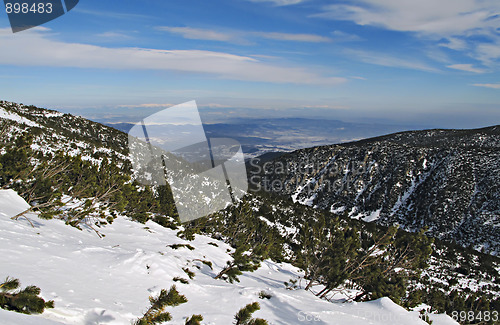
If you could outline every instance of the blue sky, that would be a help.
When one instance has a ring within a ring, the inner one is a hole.
[[[260,117],[268,115],[287,117],[295,115],[353,120],[371,120],[442,127],[479,127],[500,123],[500,2],[496,0],[365,0],[337,1],[315,0],[119,0],[81,0],[77,7],[65,15],[38,28],[12,34],[6,13],[0,13],[0,98],[96,117],[113,117],[148,112],[195,99],[202,108],[228,116],[244,112]]]

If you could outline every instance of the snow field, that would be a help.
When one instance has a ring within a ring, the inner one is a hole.
[[[198,234],[193,242],[176,237],[177,230],[166,229],[150,221],[144,225],[120,216],[113,224],[100,229],[105,236],[102,240],[91,230],[80,230],[66,225],[60,220],[41,220],[34,214],[27,215],[34,224],[34,229],[25,219],[11,220],[10,217],[26,209],[29,205],[12,190],[0,190],[0,280],[8,276],[19,278],[23,287],[30,285],[40,286],[44,300],[55,300],[55,308],[47,310],[41,315],[28,316],[0,309],[0,324],[39,324],[43,325],[66,324],[129,324],[146,311],[149,305],[148,296],[158,294],[161,289],[168,289],[172,284],[176,284],[178,291],[187,297],[188,302],[177,307],[166,309],[172,314],[173,320],[167,324],[184,324],[186,317],[200,313],[204,318],[203,324],[232,324],[235,313],[247,304],[258,301],[262,308],[253,315],[268,320],[270,324],[315,324],[319,325],[334,324],[350,325],[427,324],[418,318],[418,312],[409,312],[386,298],[364,303],[332,303],[322,300],[303,290],[286,290],[283,282],[301,276],[301,271],[289,264],[265,260],[257,271],[240,276],[241,283],[230,284],[213,278],[230,259],[231,248],[223,242]],[[435,324],[457,324],[447,315],[430,315]],[[188,244],[196,248],[192,251],[185,247],[174,249],[167,246],[174,244]],[[189,285],[172,281],[175,276],[189,280]],[[181,268],[187,268],[196,274],[192,281]],[[271,295],[271,299],[260,299],[259,294],[262,290]],[[206,265],[201,261],[211,261],[213,269]]]

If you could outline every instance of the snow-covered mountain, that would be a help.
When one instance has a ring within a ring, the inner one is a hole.
[[[302,248],[292,246],[303,224],[313,222],[322,216],[337,217],[332,213],[291,202],[284,196],[271,197],[264,193],[255,193],[245,198],[253,220],[245,220],[255,228],[256,234],[247,233],[234,210],[228,209],[213,220],[204,220],[201,225],[187,225],[179,228],[171,195],[166,186],[149,188],[134,183],[128,155],[127,134],[82,118],[30,106],[0,101],[0,166],[0,185],[7,189],[0,191],[0,278],[8,276],[19,278],[24,286],[32,284],[41,287],[43,298],[55,301],[55,309],[48,309],[40,316],[28,316],[0,310],[0,323],[11,324],[129,324],[148,309],[148,295],[154,295],[175,283],[180,293],[186,295],[188,303],[170,309],[175,324],[184,324],[184,318],[198,313],[204,316],[203,324],[231,324],[235,313],[247,304],[258,300],[262,308],[254,315],[268,320],[270,324],[372,324],[424,324],[418,318],[418,312],[409,312],[386,297],[369,302],[339,303],[344,300],[352,301],[352,288],[342,287],[331,297],[337,304],[320,299],[311,292],[304,290],[304,272],[291,264],[296,260],[292,255]],[[500,265],[496,257],[456,248],[445,243],[435,242],[429,269],[423,270],[421,280],[411,282],[411,288],[433,297],[439,304],[432,310],[449,311],[452,306],[439,300],[450,295],[450,302],[463,302],[463,307],[483,308],[483,301],[490,301],[494,309],[498,305],[500,293],[498,284]],[[244,272],[240,277],[241,282],[233,284],[213,278],[233,257],[235,240],[228,232],[233,231],[262,240],[277,239],[273,249],[283,249],[288,258],[265,259],[256,272]],[[368,245],[376,232],[383,233],[385,228],[345,218],[346,227],[355,227]],[[46,201],[59,198],[65,203],[52,206],[59,216],[43,210],[24,214],[27,218],[9,219],[15,215]],[[455,323],[448,316],[431,314],[434,324]],[[292,280],[298,280],[299,290],[288,290],[284,282]],[[54,177],[48,177],[60,163],[65,168]],[[191,230],[198,233],[192,242],[187,235]],[[117,191],[119,195],[106,197],[108,190]],[[183,268],[196,272],[192,280]],[[173,281],[174,277],[184,278],[188,283]],[[23,164],[19,178],[15,166]],[[19,140],[20,144],[30,148],[15,149]],[[13,183],[5,176],[17,178]],[[259,298],[269,294],[271,299]],[[298,195],[295,200],[304,203]]]
[[[15,136],[25,131],[30,131],[34,141],[32,147],[35,151],[54,152],[61,150],[70,155],[82,155],[87,160],[96,161],[105,156],[110,158],[114,156],[124,161],[128,153],[127,138],[124,133],[110,127],[99,124],[80,117],[51,110],[4,101],[0,101],[0,118],[3,122],[4,130],[8,133],[5,137],[9,135]]]
[[[347,213],[350,217],[385,225],[398,224],[412,232],[427,226],[431,235],[441,239],[455,241],[462,245],[493,254],[500,253],[500,150],[500,126],[472,130],[434,130],[405,132],[346,144],[316,147],[285,154],[261,167],[254,168],[253,172],[262,172],[262,187],[277,194],[291,196],[295,202],[339,213]]]

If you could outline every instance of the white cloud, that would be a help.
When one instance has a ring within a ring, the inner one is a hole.
[[[424,63],[420,61],[409,59],[401,58],[389,55],[383,54],[385,53],[370,52],[359,50],[345,50],[344,52],[348,55],[356,58],[361,61],[366,63],[389,67],[402,68],[425,71],[430,72],[438,72],[439,70]]]
[[[500,89],[500,83],[496,83],[498,84],[473,84],[473,86],[482,87],[490,88],[495,89]]]
[[[340,42],[359,41],[363,39],[357,35],[348,33],[337,30],[336,30],[332,32],[331,33],[335,41]]]
[[[449,65],[446,67],[453,69],[470,72],[477,73],[482,73],[486,72],[486,71],[482,69],[476,68],[471,64],[452,64],[454,65]]]
[[[500,51],[497,44],[488,43],[497,37],[500,24],[500,1],[496,0],[398,0],[356,0],[349,4],[335,4],[324,6],[320,13],[312,16],[330,19],[352,21],[359,25],[366,25],[379,27],[390,30],[415,33],[416,35],[428,40],[439,41],[439,46],[461,51],[469,51],[466,53],[485,64],[489,61],[500,59]],[[473,38],[479,35],[483,38]]]
[[[324,7],[324,11],[314,16],[339,20],[349,20],[361,25],[367,25],[380,26],[391,30],[419,32],[429,35],[449,36],[454,35],[462,35],[466,32],[475,29],[495,28],[498,24],[498,17],[494,16],[500,14],[500,3],[496,0],[422,0],[418,1],[410,0],[357,0],[358,5],[335,4]]]
[[[237,30],[228,32],[224,32],[213,30],[188,27],[177,27],[161,26],[156,29],[180,35],[187,39],[207,40],[216,41],[220,41],[241,43],[252,44],[244,38],[253,37],[285,41],[308,42],[331,42],[330,38],[314,34],[296,33],[264,32],[241,31]]]
[[[491,65],[500,58],[500,37],[496,37],[493,42],[487,43],[483,43],[478,45],[475,50],[475,56],[486,65]]]
[[[465,40],[456,38],[454,37],[449,37],[446,41],[446,43],[440,43],[439,46],[448,48],[459,51],[459,50],[463,50],[467,48],[467,43]]]
[[[330,42],[331,40],[330,38],[318,35],[312,34],[294,34],[290,33],[268,32],[254,32],[253,35],[259,36],[263,38],[277,40],[286,41],[309,42],[317,43],[322,42]]]
[[[175,27],[161,26],[156,29],[180,35],[187,39],[207,40],[218,41],[233,41],[237,39],[236,35],[229,33],[220,32],[206,29],[193,28],[189,27]]]
[[[71,11],[99,17],[104,17],[107,19],[112,18],[110,19],[129,20],[149,20],[153,17],[146,15],[131,13],[126,13],[113,11],[95,10],[82,9],[81,7],[77,7]]]
[[[142,48],[111,48],[100,46],[77,43],[67,43],[51,39],[50,34],[45,31],[36,30],[23,32],[22,34],[12,34],[9,28],[0,29],[0,43],[2,47],[0,54],[0,64],[28,66],[40,66],[86,68],[152,70],[162,70],[206,74],[217,78],[235,80],[278,83],[317,84],[338,84],[344,82],[345,78],[325,76],[305,68],[270,64],[251,57],[236,55],[228,53],[198,50],[166,50]]]
[[[424,48],[423,47],[422,51],[426,56],[434,61],[435,61],[446,64],[450,64],[453,62],[452,61],[447,53],[442,49],[438,47],[428,46]]]
[[[119,32],[107,31],[109,32],[104,32],[96,35],[97,37],[109,39],[127,39],[131,38],[131,36],[127,34]]]
[[[269,2],[277,6],[284,6],[297,4],[306,1],[304,0],[249,0],[247,1],[256,2]]]

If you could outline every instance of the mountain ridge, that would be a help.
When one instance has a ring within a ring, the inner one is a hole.
[[[283,155],[266,163],[268,169],[250,171],[261,176],[261,184],[280,184],[279,188],[267,186],[269,190],[278,194],[291,196],[297,202],[332,211],[341,212],[347,211],[350,216],[385,225],[398,224],[409,230],[416,231],[428,225],[431,234],[437,238],[457,241],[464,246],[471,246],[493,254],[500,253],[500,237],[496,229],[500,224],[500,187],[500,126],[496,125],[479,129],[451,130],[438,129],[418,131],[407,131],[359,141],[297,150]]]

